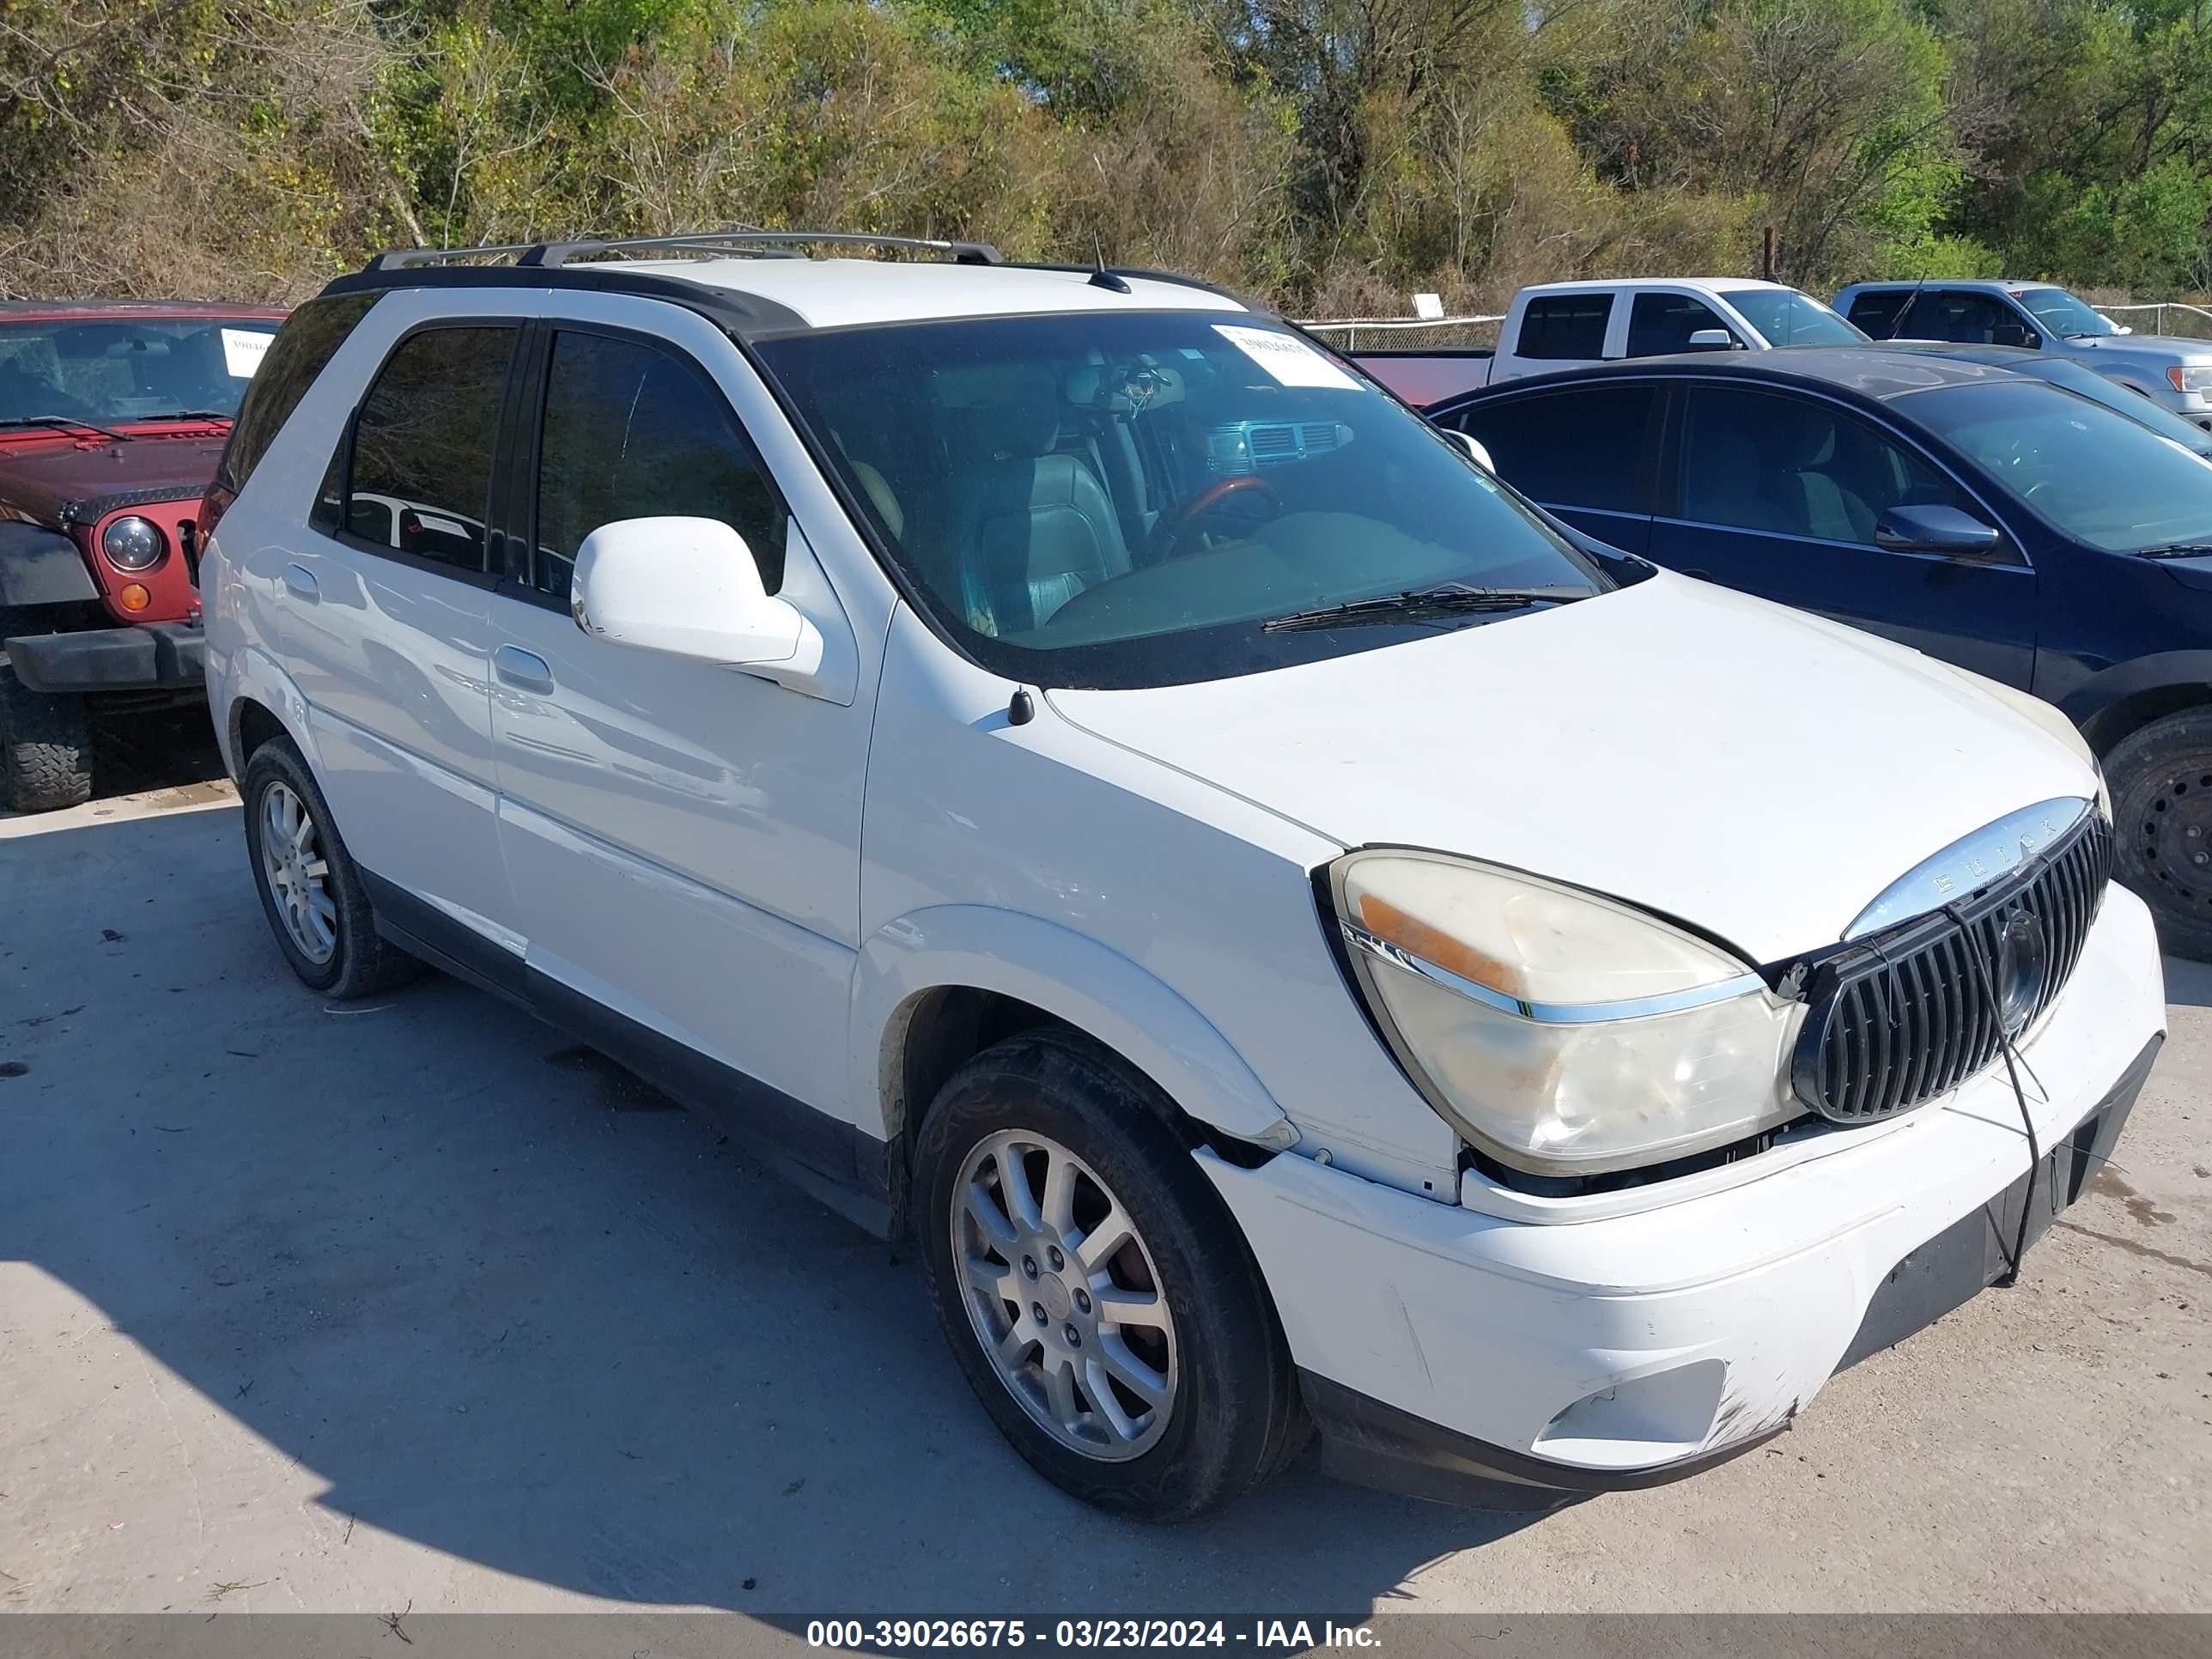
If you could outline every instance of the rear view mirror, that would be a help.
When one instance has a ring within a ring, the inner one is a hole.
[[[1899,505],[1882,513],[1875,528],[1875,544],[1893,551],[1937,553],[1964,558],[1987,558],[1997,556],[2003,546],[2003,533],[1958,507],[1939,504]]]
[[[1486,447],[1470,434],[1452,428],[1443,428],[1445,436],[1464,450],[1472,460],[1485,471],[1495,476],[1496,468]]]
[[[1692,351],[1726,350],[1736,349],[1737,343],[1729,331],[1723,328],[1706,328],[1694,331],[1688,337],[1686,348]]]
[[[787,663],[799,656],[815,629],[791,603],[766,592],[754,556],[739,532],[718,520],[673,516],[624,520],[604,526],[586,535],[576,556],[571,591],[571,612],[582,631],[611,642],[731,666]]]

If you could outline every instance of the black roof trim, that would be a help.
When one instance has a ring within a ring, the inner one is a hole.
[[[668,301],[702,313],[720,326],[741,335],[806,328],[805,317],[777,302],[721,286],[659,273],[631,270],[618,264],[569,266],[383,266],[376,264],[332,281],[322,295],[416,289],[553,289],[616,293]]]

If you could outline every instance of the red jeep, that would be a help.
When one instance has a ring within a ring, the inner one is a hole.
[[[81,802],[90,795],[92,716],[204,697],[198,597],[191,580],[197,517],[242,396],[284,313],[279,310],[176,302],[20,302],[0,305],[0,806],[35,812]]]

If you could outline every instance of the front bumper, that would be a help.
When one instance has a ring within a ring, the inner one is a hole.
[[[1200,1155],[1260,1261],[1322,1434],[1324,1462],[1340,1473],[1425,1496],[1514,1507],[1546,1507],[1570,1495],[1676,1480],[1747,1449],[1789,1425],[1836,1370],[1949,1311],[2001,1272],[2027,1184],[2027,1138],[2002,1064],[1945,1099],[1888,1124],[1838,1129],[1718,1173],[1731,1185],[1693,1176],[1636,1191],[1601,1201],[1558,1200],[1547,1219],[1490,1214],[1419,1198],[1291,1154],[1250,1170]],[[2038,1171],[2032,1234],[2100,1167],[2154,1059],[2165,1024],[2163,987],[2151,921],[2139,900],[2112,886],[2069,986],[2021,1048],[2022,1076],[2044,1159]]]
[[[190,690],[204,685],[204,636],[202,629],[186,623],[161,623],[109,629],[20,636],[3,642],[9,664],[25,687],[42,693],[79,694],[133,690]]]

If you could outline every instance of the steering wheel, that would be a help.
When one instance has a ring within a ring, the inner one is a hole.
[[[1249,489],[1261,491],[1278,515],[1281,510],[1281,499],[1270,480],[1254,473],[1221,478],[1206,487],[1153,533],[1154,545],[1168,556],[1175,556],[1175,545],[1194,523],[1213,511],[1233,493]]]

